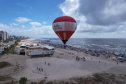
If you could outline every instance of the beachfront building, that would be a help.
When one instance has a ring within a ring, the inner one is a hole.
[[[0,55],[2,55],[3,50],[4,52],[4,47],[6,46],[3,46],[3,42],[7,40],[8,39],[9,39],[8,33],[4,31],[0,31]]]
[[[2,45],[3,41],[3,35],[0,31],[0,45]]]
[[[30,56],[31,58],[35,57],[39,57],[52,56],[54,52],[54,47],[46,45],[29,45],[31,46],[26,46],[26,55]]]
[[[0,31],[0,42],[1,46],[4,40],[4,37],[3,39],[4,35],[3,31]]]
[[[7,32],[5,32],[6,34],[6,40],[9,39],[9,36]]]
[[[1,43],[7,40],[8,39],[9,39],[8,33],[4,31],[0,31],[0,41]]]

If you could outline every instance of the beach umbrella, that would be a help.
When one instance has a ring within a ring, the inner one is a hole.
[[[121,57],[116,57],[119,58],[123,58]]]
[[[122,57],[117,57],[118,60],[123,60]]]
[[[123,57],[126,58],[126,56]]]
[[[54,31],[60,39],[61,39],[64,44],[66,43],[75,31],[77,27],[77,23],[76,23],[75,19],[69,16],[62,16],[57,18],[53,21],[53,22],[52,26]]]
[[[116,59],[116,57],[112,57],[112,59]]]

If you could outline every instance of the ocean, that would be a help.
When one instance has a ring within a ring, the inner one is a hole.
[[[115,51],[121,53],[126,53],[126,39],[120,38],[70,38],[66,44],[67,45],[69,45],[82,48],[86,49],[99,50],[104,50]],[[59,44],[63,44],[61,40],[58,38],[45,38],[42,40],[49,40],[51,42]]]

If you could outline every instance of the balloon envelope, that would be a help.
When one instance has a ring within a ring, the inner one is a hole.
[[[52,24],[53,29],[58,36],[63,42],[65,44],[69,39],[75,31],[77,27],[77,23],[76,23],[75,19],[71,18],[73,17],[67,16],[63,16],[56,18],[53,22],[53,26]]]

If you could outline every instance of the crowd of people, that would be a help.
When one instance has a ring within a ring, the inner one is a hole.
[[[32,72],[37,73],[39,74],[44,73],[45,77],[47,75],[43,68],[42,67],[38,67],[37,65],[36,70],[32,70]],[[51,66],[49,65],[52,64],[48,62],[48,64],[45,60],[45,65]]]
[[[106,59],[109,58],[113,56],[115,57],[119,60],[120,60],[126,61],[125,58],[126,60],[126,53],[117,53],[117,51],[103,50],[98,50],[88,49],[77,47],[72,46],[68,45],[60,44],[48,42],[45,43],[51,46],[53,46],[57,48],[64,48],[65,47],[67,49],[73,50],[81,52],[84,52],[86,54],[90,54],[92,56],[97,56],[97,57],[101,55],[103,55]],[[122,59],[118,59],[118,57],[120,57],[121,55]],[[124,57],[124,60],[123,59]]]

